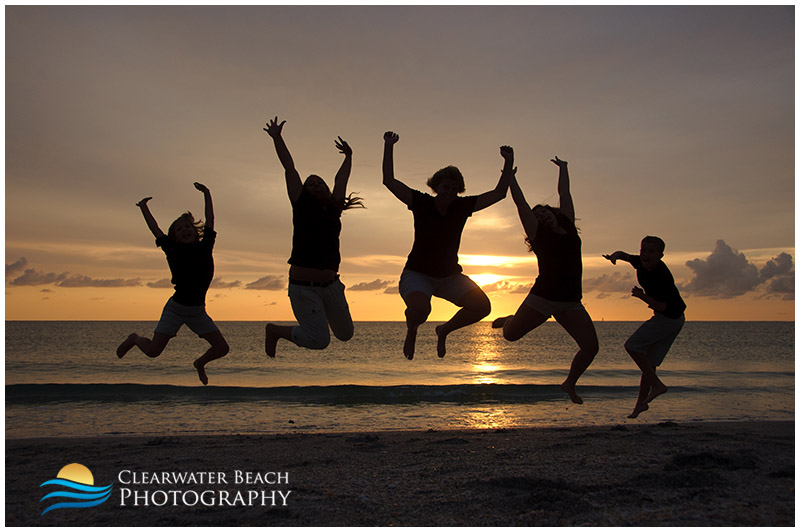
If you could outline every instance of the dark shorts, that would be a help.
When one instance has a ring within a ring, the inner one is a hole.
[[[657,313],[647,321],[642,324],[625,343],[625,349],[637,353],[644,353],[653,366],[657,367],[661,364],[674,341],[684,325],[685,319],[683,315],[678,318],[669,318],[661,314]]]

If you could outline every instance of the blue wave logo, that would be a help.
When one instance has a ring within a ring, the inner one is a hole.
[[[113,485],[103,486],[94,486],[94,479],[90,469],[78,463],[72,463],[62,468],[54,479],[42,483],[40,487],[51,486],[56,490],[45,495],[40,502],[50,498],[52,503],[57,499],[67,499],[50,505],[42,512],[42,516],[52,510],[66,508],[87,508],[100,505],[110,497]]]

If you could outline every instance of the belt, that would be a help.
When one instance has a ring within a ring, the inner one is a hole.
[[[289,280],[289,284],[300,285],[298,286],[317,287],[324,288],[338,281],[339,279],[338,273],[335,277],[328,281],[322,282],[314,282],[310,281],[298,280],[290,278]]]

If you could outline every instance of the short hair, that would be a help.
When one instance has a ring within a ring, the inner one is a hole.
[[[455,181],[458,187],[458,192],[462,194],[465,190],[464,178],[457,167],[451,165],[443,168],[434,173],[432,177],[428,179],[427,184],[432,190],[436,191],[441,182],[447,179]]]
[[[646,242],[653,245],[658,249],[661,254],[663,254],[665,250],[665,242],[661,238],[654,236],[647,236],[642,239],[641,243],[645,243]]]

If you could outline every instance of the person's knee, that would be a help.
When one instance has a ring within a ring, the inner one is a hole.
[[[344,328],[340,328],[334,331],[334,334],[338,340],[345,342],[351,340],[354,334],[354,328],[351,324],[351,326]]]
[[[462,298],[459,302],[463,308],[468,309],[476,314],[481,319],[487,316],[491,313],[491,303],[488,297],[481,289],[475,289]]]
[[[303,346],[310,349],[321,350],[327,348],[330,343],[330,335],[326,330],[326,333],[309,334],[306,341]]]
[[[230,348],[227,342],[223,339],[220,343],[215,346],[215,348],[220,357],[224,357],[225,356],[229,353],[230,349]]]
[[[504,325],[502,330],[504,339],[508,341],[516,341],[520,339],[523,335],[517,327],[515,327],[513,320],[509,319]]]
[[[424,322],[428,317],[432,309],[431,308],[430,302],[418,302],[408,306],[405,312],[406,317],[409,322],[419,324]]]

